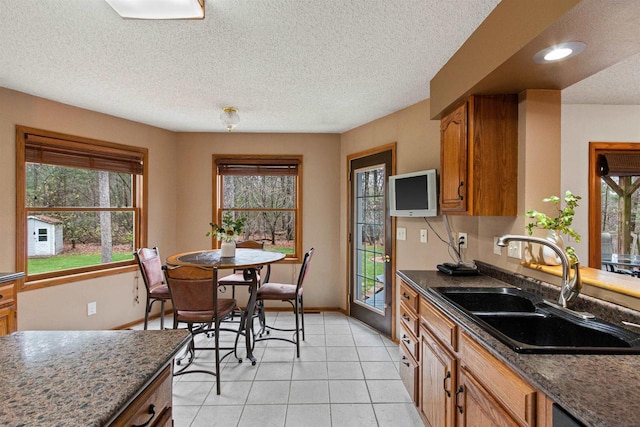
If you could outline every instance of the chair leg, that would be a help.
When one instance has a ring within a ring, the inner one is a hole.
[[[220,319],[216,315],[215,324],[215,353],[216,375],[216,385],[217,395],[221,395],[220,373],[221,375],[220,366],[219,341]]]
[[[304,342],[305,340],[305,332],[304,313],[304,308],[303,297],[304,296],[300,295],[300,312],[302,324],[302,338]]]
[[[165,301],[163,298],[161,301],[161,306],[160,325],[160,329],[163,330],[164,330],[164,325],[165,307]]]
[[[296,328],[295,334],[296,338],[296,348],[297,358],[301,357],[300,356],[300,339],[299,310],[298,300],[296,297],[295,302],[294,309]]]
[[[149,313],[151,308],[149,298],[149,297],[147,294],[146,303],[145,315],[144,324],[144,330],[147,330],[148,328],[148,323]]]

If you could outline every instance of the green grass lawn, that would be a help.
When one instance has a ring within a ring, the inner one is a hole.
[[[34,258],[28,260],[28,274],[30,275],[42,273],[91,266],[101,264],[101,254],[97,253],[95,254],[83,254],[61,255],[54,256],[47,258]],[[113,262],[133,259],[132,253],[129,252],[125,253],[113,253]]]

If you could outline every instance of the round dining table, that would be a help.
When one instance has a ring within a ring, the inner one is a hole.
[[[221,250],[204,250],[181,253],[169,256],[166,260],[167,265],[176,266],[196,266],[202,268],[211,268],[213,271],[213,280],[217,284],[218,270],[223,269],[243,269],[246,280],[251,280],[250,295],[244,315],[245,336],[247,357],[255,366],[256,360],[252,351],[252,320],[255,309],[257,289],[258,288],[256,268],[274,263],[280,261],[285,258],[285,254],[276,252],[259,249],[251,249],[237,248],[234,257],[221,257]]]

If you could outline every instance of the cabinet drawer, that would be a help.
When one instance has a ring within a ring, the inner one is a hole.
[[[418,312],[418,293],[405,283],[401,281],[400,294],[400,299],[407,307],[411,309],[416,313]]]
[[[404,325],[401,325],[400,332],[400,337],[401,347],[404,346],[408,353],[412,355],[414,359],[419,360],[419,354],[418,349],[419,345],[417,337],[412,333],[405,329]]]
[[[418,318],[416,312],[408,308],[404,304],[400,303],[400,320],[403,326],[406,330],[410,331],[417,337],[419,333],[419,325]]]
[[[536,426],[535,412],[536,408],[536,390],[527,383],[504,364],[498,360],[485,349],[464,333],[461,333],[461,359],[463,365],[493,396],[521,425],[530,426]]]
[[[417,392],[418,394],[418,365],[412,356],[408,354],[403,346],[400,346],[399,374],[413,402],[417,405],[419,402]]]
[[[458,350],[457,335],[457,325],[443,314],[437,308],[427,301],[423,299],[420,304],[420,322],[428,329],[440,340],[454,352]]]
[[[156,427],[172,426],[172,387],[171,366],[167,366],[153,382],[134,400],[114,422],[111,426],[120,426],[147,425]]]
[[[14,284],[12,283],[7,285],[0,285],[0,306],[12,305],[15,301],[14,294]]]

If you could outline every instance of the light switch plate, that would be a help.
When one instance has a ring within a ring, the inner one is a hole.
[[[423,243],[427,243],[428,239],[427,229],[420,229],[420,242]]]
[[[396,231],[396,239],[399,240],[406,240],[406,228],[402,227],[398,227]]]
[[[508,257],[519,259],[523,258],[522,257],[521,241],[510,241],[508,244]]]

